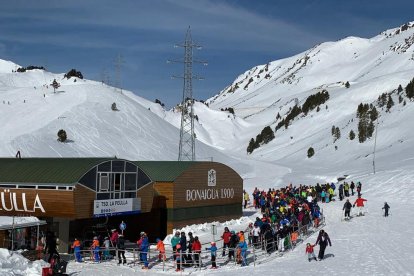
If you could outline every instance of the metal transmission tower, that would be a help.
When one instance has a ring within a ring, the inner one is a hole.
[[[207,62],[193,59],[193,49],[201,49],[201,46],[197,45],[192,41],[191,31],[190,26],[187,31],[184,44],[175,45],[175,47],[180,47],[184,48],[184,60],[170,60],[166,62],[175,62],[184,64],[184,76],[173,76],[173,78],[180,78],[184,80],[183,89],[183,95],[181,105],[181,122],[180,133],[179,152],[178,161],[195,161],[195,144],[194,123],[193,102],[194,104],[193,95],[192,80],[196,79],[200,80],[203,79],[193,74],[192,70],[193,66],[193,63],[201,63],[207,66]]]
[[[124,62],[123,58],[121,54],[118,54],[118,55],[115,61],[114,60],[115,72],[115,82],[116,80],[115,87],[115,91],[116,91],[118,87],[120,89],[120,93],[122,94],[122,90],[121,73],[121,68],[124,63]]]

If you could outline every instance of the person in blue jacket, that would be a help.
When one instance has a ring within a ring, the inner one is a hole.
[[[148,268],[149,263],[148,262],[148,257],[149,243],[148,238],[146,234],[147,233],[143,233],[142,238],[142,240],[140,248],[142,259],[141,261],[144,262],[144,267],[143,265],[142,269],[148,269],[149,267]]]
[[[239,247],[241,248],[242,266],[247,266],[247,251],[248,247],[246,242],[244,241],[243,241],[239,243]]]
[[[211,257],[212,267],[210,267],[214,269],[217,268],[216,261],[216,255],[217,249],[216,244],[215,242],[211,242],[211,246],[210,248],[206,248],[206,250],[210,250],[211,252]]]

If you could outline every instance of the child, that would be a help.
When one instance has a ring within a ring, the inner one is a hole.
[[[109,250],[110,246],[110,242],[109,237],[105,237],[104,241],[104,245],[105,249],[103,253],[103,257],[105,260],[109,260],[110,258],[110,252]]]
[[[100,262],[100,258],[99,254],[100,250],[100,244],[98,239],[96,236],[93,238],[93,242],[91,246],[91,249],[93,253],[93,257],[95,262],[98,263]]]
[[[241,254],[240,253],[241,261],[241,265],[243,266],[247,266],[247,251],[248,247],[246,242],[244,241],[243,241],[239,243],[239,246]]]
[[[183,269],[181,267],[181,260],[183,256],[182,257],[181,250],[181,245],[179,244],[177,244],[175,250],[174,254],[176,262],[176,268],[177,266],[176,270],[177,272],[179,271],[183,271]]]
[[[211,246],[210,248],[206,248],[206,250],[210,250],[211,252],[211,258],[212,266],[211,268],[215,269],[217,268],[216,261],[216,255],[217,249],[216,244],[215,242],[211,242]]]
[[[311,245],[310,243],[307,243],[306,250],[307,255],[308,253],[308,260],[310,263],[311,259],[314,259],[316,262],[317,260],[317,259],[314,253],[314,249],[315,245]]]
[[[197,235],[196,237],[195,235],[194,240],[194,241],[192,245],[192,250],[194,253],[194,259],[195,267],[199,266],[200,264],[200,260],[199,258],[201,251],[202,246]]]
[[[158,238],[156,240],[157,243],[156,247],[158,251],[159,249],[158,261],[163,261],[161,260],[165,261],[166,259],[165,250],[165,246],[163,242],[163,241]]]

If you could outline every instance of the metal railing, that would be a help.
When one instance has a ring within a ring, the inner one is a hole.
[[[283,236],[272,234],[272,238],[266,238],[265,234],[260,236],[257,243],[249,243],[246,253],[246,262],[255,266],[269,261],[275,257],[281,256],[286,253],[294,249],[307,238],[320,229],[324,227],[326,218],[322,217],[317,226],[312,220],[308,225],[304,225],[294,228],[295,230]],[[177,270],[179,265],[181,269],[184,268],[197,265],[196,270],[201,270],[212,264],[211,259],[211,251],[207,250],[201,250],[201,252],[182,252],[177,254],[170,248],[166,248],[160,259],[158,250],[151,248],[147,251],[143,252],[136,248],[125,248],[125,257],[128,265],[136,266],[148,264],[149,267],[162,266],[162,271],[168,271]],[[241,248],[237,246],[234,248],[226,248],[224,251],[227,255],[223,256],[223,247],[218,247],[216,253],[216,262],[218,266],[233,265],[237,265],[241,263]],[[115,259],[122,263],[124,261],[118,259],[118,253],[119,249],[111,247],[112,248],[100,248],[99,251],[100,256],[108,256],[108,251],[110,258],[105,259],[101,257],[99,262]],[[94,261],[94,249],[80,250],[83,259],[87,261]],[[234,258],[229,260],[228,256],[230,251],[234,252]],[[181,261],[178,264],[176,260],[177,255]],[[210,243],[204,243],[203,248],[207,245]],[[71,259],[75,258],[73,254]]]

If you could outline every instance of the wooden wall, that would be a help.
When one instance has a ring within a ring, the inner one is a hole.
[[[78,219],[89,218],[93,216],[93,204],[96,197],[96,193],[93,191],[83,186],[78,184],[75,188],[74,193],[74,201],[76,214],[76,218]]]
[[[153,184],[149,184],[139,189],[136,196],[139,198],[141,198],[141,211],[142,213],[149,212],[152,210],[154,196],[154,189]]]
[[[0,205],[0,215],[5,216],[15,215],[17,216],[22,215],[44,217],[75,217],[74,195],[73,191],[59,190],[14,189],[7,189],[7,192],[4,192],[5,204],[8,209],[11,205],[10,198],[10,194],[16,193],[17,209],[23,209],[22,193],[25,194],[27,210],[33,210],[34,202],[37,194],[46,213],[41,212],[38,207],[35,212],[14,211],[7,211]],[[1,193],[5,190],[0,190]]]
[[[243,180],[234,170],[224,164],[213,162],[200,162],[185,172],[175,180],[173,190],[174,188],[173,208],[193,207],[198,206],[221,205],[239,203],[241,207],[243,191]],[[203,190],[206,189],[211,189],[218,190],[219,198],[206,200],[194,200],[187,201],[187,190]],[[208,172],[212,169],[216,170],[216,186],[212,187],[208,186]],[[221,197],[222,189],[234,189],[234,196],[231,198],[225,198]]]

